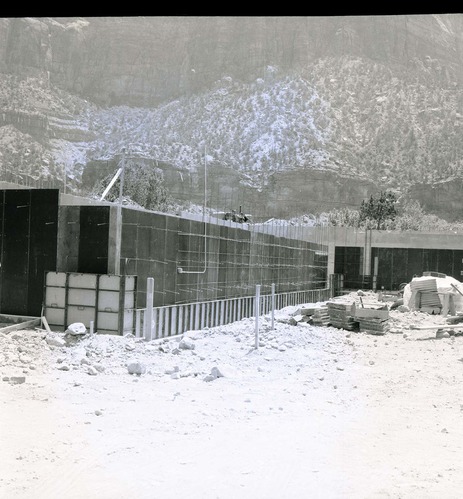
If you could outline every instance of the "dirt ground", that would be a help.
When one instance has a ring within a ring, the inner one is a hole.
[[[63,332],[50,335],[37,329],[0,334],[0,498],[5,499],[127,499],[226,499],[433,498],[461,498],[463,486],[463,337],[456,332],[437,340],[435,331],[408,330],[409,324],[433,321],[444,324],[444,317],[391,310],[392,332],[379,335],[288,322],[296,308],[289,307],[276,315],[273,330],[269,316],[259,319],[259,348],[255,348],[256,331],[254,319],[186,334],[182,337],[148,342],[132,337],[84,336],[62,346]],[[136,364],[145,373],[130,374],[127,366]]]

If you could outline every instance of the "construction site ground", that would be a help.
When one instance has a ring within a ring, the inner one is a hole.
[[[0,333],[0,497],[4,499],[144,499],[282,499],[378,498],[455,499],[461,497],[463,485],[463,339],[457,327],[436,339],[436,331],[447,323],[445,316],[391,309],[389,329],[381,335],[291,321],[299,307],[289,307],[275,313],[273,325],[270,315],[259,318],[256,349],[256,320],[252,318],[206,330],[186,332],[185,337],[148,341],[131,336],[85,335],[64,340],[64,333],[32,329]],[[436,324],[436,329],[409,329],[424,324]],[[359,301],[357,293],[338,299]]]

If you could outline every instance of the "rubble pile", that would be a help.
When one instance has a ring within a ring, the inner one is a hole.
[[[389,322],[389,310],[387,304],[378,301],[376,293],[369,293],[360,291],[344,296],[334,298],[324,304],[309,305],[305,305],[297,309],[296,313],[293,315],[291,323],[296,324],[303,322],[316,326],[333,327],[350,331],[355,331],[368,332],[372,334],[384,334],[388,330]]]
[[[397,305],[398,297],[390,299],[372,291],[359,291],[336,297],[324,303],[310,304],[299,307],[292,318],[291,324],[307,323],[314,326],[331,327],[375,335],[383,335],[387,333],[395,333],[402,334],[409,339],[424,339],[419,337],[420,330],[429,331],[422,337],[431,338],[441,338],[443,332],[448,336],[457,336],[463,334],[463,310],[457,311],[447,314],[440,301],[440,307],[436,307],[437,301],[428,301],[425,306],[417,308],[402,304]],[[435,279],[426,275],[425,278],[418,278],[418,294],[425,293],[435,293],[438,300],[442,294],[442,283],[436,283]]]

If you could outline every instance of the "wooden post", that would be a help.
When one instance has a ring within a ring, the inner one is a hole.
[[[271,288],[271,329],[274,330],[274,320],[275,302],[275,285],[276,284],[272,283]]]
[[[136,316],[135,321],[135,335],[138,339],[140,336],[140,329],[141,315],[141,311],[140,309],[136,309],[135,312]]]
[[[256,285],[255,306],[255,348],[258,349],[259,345],[259,326],[260,304],[260,285]]]

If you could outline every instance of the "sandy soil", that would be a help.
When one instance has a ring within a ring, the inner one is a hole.
[[[398,332],[379,336],[328,327],[287,324],[295,309],[290,307],[277,313],[273,331],[269,317],[261,318],[259,328],[260,347],[255,349],[255,323],[253,318],[203,331],[190,331],[180,338],[149,342],[131,337],[85,336],[63,346],[54,346],[44,331],[30,330],[0,334],[0,498],[5,499],[124,499],[130,497],[153,499],[412,498],[460,498],[463,490],[463,335],[437,339],[434,331],[406,331],[402,328],[418,321],[444,321],[443,317],[429,318],[422,314],[391,311],[391,319]],[[127,365],[137,361],[147,369],[142,375],[129,374]],[[53,338],[64,339],[63,333],[54,333]]]

